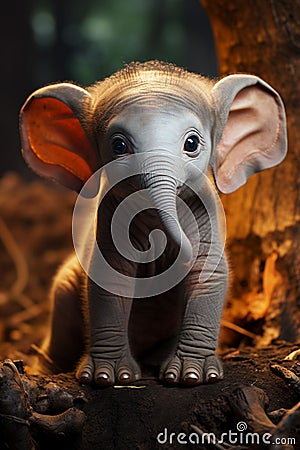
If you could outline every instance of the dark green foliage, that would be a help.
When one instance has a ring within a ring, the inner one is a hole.
[[[32,24],[35,43],[39,57],[36,62],[36,75],[46,82],[60,79],[71,79],[85,85],[109,75],[131,61],[145,61],[151,59],[156,59],[172,62],[186,67],[190,65],[192,46],[191,41],[194,37],[195,32],[199,33],[199,42],[209,28],[203,28],[201,17],[202,10],[197,0],[89,0],[83,2],[67,0],[63,2],[56,0],[45,0],[34,3],[32,11]],[[189,69],[194,70],[202,66],[202,71],[208,73],[215,71],[213,57],[209,68],[207,58],[201,58],[201,43],[199,55],[194,55],[195,63]],[[211,48],[212,37],[208,35],[207,47]]]

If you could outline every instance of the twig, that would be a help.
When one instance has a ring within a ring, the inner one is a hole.
[[[11,232],[4,222],[3,218],[0,217],[0,237],[5,247],[15,266],[16,274],[16,279],[14,284],[10,290],[10,297],[18,297],[24,290],[27,285],[29,277],[29,272],[27,263],[25,258]]]
[[[225,327],[237,332],[238,333],[246,336],[254,340],[255,339],[259,336],[255,334],[235,324],[224,319],[222,319],[221,324]]]
[[[63,371],[55,364],[55,363],[45,351],[41,348],[35,344],[31,344],[31,350],[41,358],[44,363],[46,363],[46,365],[51,367],[54,371],[58,373]]]
[[[34,318],[38,316],[43,312],[45,311],[44,305],[42,306],[38,304],[33,304],[27,309],[14,314],[9,320],[8,322],[9,326],[15,326],[25,321],[27,321]]]
[[[285,360],[294,360],[300,358],[300,349],[298,349],[292,352],[283,359]]]
[[[39,429],[47,433],[52,434],[59,435],[63,436],[71,434],[76,434],[81,432],[85,420],[85,416],[84,412],[77,409],[73,407],[62,413],[54,416],[50,415],[45,415],[33,412],[29,420],[32,425],[36,425]]]
[[[289,410],[285,408],[280,408],[280,409],[269,412],[268,411],[268,416],[271,420],[276,422],[278,423]]]
[[[278,364],[271,364],[270,367],[273,373],[280,377],[283,381],[287,384],[300,396],[300,378],[296,375],[290,370]]]
[[[279,423],[277,427],[275,437],[284,437],[288,436],[289,432],[293,428],[299,427],[300,419],[300,402],[298,402],[294,407],[287,411],[283,418],[282,419]]]
[[[114,388],[115,389],[142,389],[146,388],[146,385],[137,386],[133,385],[117,385],[113,386]]]

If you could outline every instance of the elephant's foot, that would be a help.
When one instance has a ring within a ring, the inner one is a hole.
[[[94,381],[98,386],[107,387],[116,384],[120,384],[122,385],[131,383],[140,379],[141,375],[139,367],[128,351],[124,355],[117,359],[106,358],[103,354],[85,355],[77,369],[76,376],[78,380],[84,384],[89,384]]]
[[[186,386],[195,386],[204,383],[210,383],[218,381],[223,378],[223,372],[222,365],[217,356],[214,352],[208,355],[206,349],[205,355],[201,354],[201,349],[199,349],[199,357],[184,356],[181,351],[179,356],[177,351],[171,361],[170,359],[160,374],[163,381],[170,385],[179,384]]]

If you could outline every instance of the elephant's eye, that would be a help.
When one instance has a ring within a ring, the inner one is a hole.
[[[114,139],[112,143],[113,152],[118,156],[124,155],[128,153],[128,146],[125,140],[119,137],[118,137]]]
[[[204,140],[199,137],[198,135],[194,134],[192,134],[187,137],[184,144],[184,151],[185,153],[190,155],[191,156],[197,156],[202,146],[203,148],[204,144]]]

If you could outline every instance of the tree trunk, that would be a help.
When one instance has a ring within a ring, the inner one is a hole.
[[[201,0],[208,14],[213,29],[221,76],[237,72],[251,73],[260,76],[275,88],[281,95],[286,107],[288,122],[289,150],[285,161],[276,168],[263,172],[252,177],[246,185],[233,194],[222,197],[227,219],[227,239],[233,277],[232,286],[224,319],[242,325],[257,334],[256,343],[260,345],[266,345],[272,340],[278,338],[294,341],[299,338],[299,325],[300,321],[298,288],[300,279],[299,260],[300,205],[299,196],[300,179],[298,175],[300,154],[299,149],[300,129],[298,119],[300,112],[300,85],[299,81],[300,65],[300,0],[254,0],[250,2],[241,2],[237,0]],[[223,332],[222,337],[223,342],[232,343],[233,335]]]

